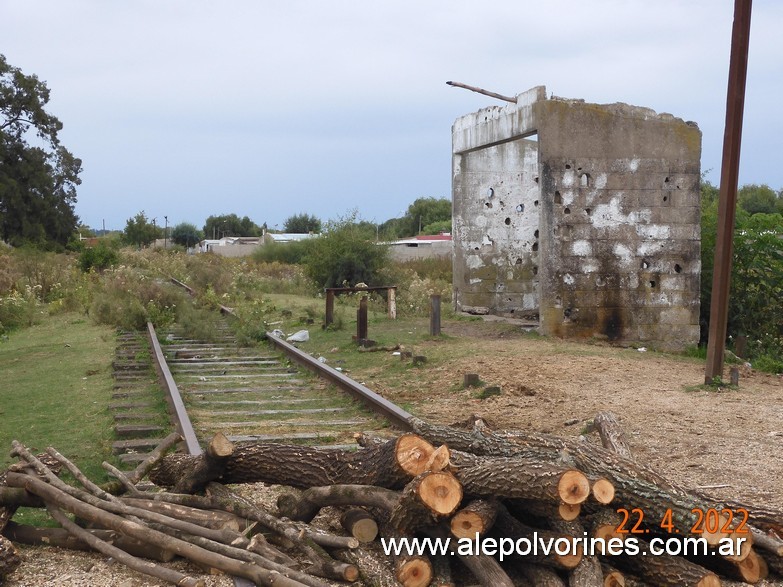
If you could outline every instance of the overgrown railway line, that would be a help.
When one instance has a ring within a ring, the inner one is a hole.
[[[224,318],[218,330],[207,340],[192,338],[177,326],[158,333],[150,323],[146,337],[131,333],[120,336],[115,365],[114,415],[117,439],[113,449],[128,466],[136,465],[169,431],[178,430],[184,439],[184,452],[197,455],[215,433],[222,432],[232,441],[260,441],[337,448],[354,447],[353,434],[357,431],[379,430],[392,425],[406,430],[411,414],[334,369],[270,333],[268,346],[241,346],[229,325],[231,309],[222,308]],[[162,422],[152,409],[161,403],[160,381],[165,389],[171,422]],[[154,384],[156,369],[158,385]]]

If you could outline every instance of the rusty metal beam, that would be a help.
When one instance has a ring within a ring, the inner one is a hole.
[[[727,96],[726,117],[721,174],[717,232],[712,289],[705,382],[709,384],[717,377],[721,377],[723,372],[725,342],[727,335],[728,305],[729,300],[738,179],[748,55],[752,0],[735,0],[735,4]]]

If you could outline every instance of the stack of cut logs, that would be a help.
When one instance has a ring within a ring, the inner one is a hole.
[[[219,433],[203,455],[164,454],[177,439],[173,436],[128,476],[103,463],[119,481],[104,487],[95,486],[64,457],[50,448],[45,462],[16,442],[12,451],[21,461],[5,473],[5,487],[0,487],[0,530],[13,541],[95,549],[140,571],[182,586],[204,584],[159,563],[181,555],[203,568],[249,579],[258,585],[321,586],[357,581],[375,586],[476,585],[499,587],[516,585],[594,587],[631,585],[704,586],[721,585],[721,577],[755,583],[773,573],[783,576],[783,512],[769,507],[723,502],[681,487],[634,460],[615,417],[603,412],[592,422],[603,444],[536,433],[492,431],[480,417],[455,426],[437,426],[415,418],[409,421],[412,432],[388,440],[357,434],[360,450],[344,451],[265,443],[232,443]],[[276,512],[268,512],[240,497],[225,485],[260,482],[292,487],[279,495]],[[379,540],[415,538],[449,541],[450,552],[384,555]],[[63,529],[38,529],[7,523],[15,508],[23,505],[45,507]],[[710,553],[700,556],[653,555],[653,539],[662,538],[676,549],[695,536],[709,543]],[[18,563],[13,544],[0,542],[0,578]],[[492,549],[510,539],[514,544],[539,545],[533,552],[493,554]],[[138,484],[147,474],[152,482],[171,491],[139,491]],[[64,466],[84,488],[65,484],[56,472]],[[466,546],[475,542],[483,545],[482,554]],[[83,523],[77,525],[65,514],[72,513]],[[633,541],[636,551],[621,551]]]

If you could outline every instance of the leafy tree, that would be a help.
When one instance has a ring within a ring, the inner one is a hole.
[[[375,242],[376,233],[371,223],[357,223],[357,215],[355,211],[347,217],[327,222],[323,234],[313,241],[309,251],[303,260],[305,272],[318,287],[339,287],[345,285],[354,285],[361,282],[371,285],[378,285],[380,271],[387,265],[388,251],[386,247]]]
[[[733,252],[727,332],[729,336],[747,335],[750,341],[749,346],[751,353],[756,357],[767,357],[771,362],[783,360],[783,239],[783,216],[777,213],[771,214],[757,212],[753,214],[742,207],[737,210],[733,240]],[[714,269],[714,253],[717,233],[718,205],[717,188],[705,181],[702,185],[702,233],[701,312],[702,340],[706,340],[707,328],[710,317],[711,292]]]
[[[134,217],[127,220],[123,236],[125,243],[141,247],[149,246],[155,239],[162,237],[162,230],[147,219],[145,212],[141,211]]]
[[[171,240],[177,244],[186,247],[192,247],[203,239],[203,233],[194,225],[189,223],[183,222],[174,227],[171,232]]]
[[[403,217],[388,220],[380,226],[380,230],[388,236],[397,238],[413,236],[423,233],[423,228],[434,223],[442,221],[451,221],[452,213],[451,200],[446,198],[421,197],[414,201],[408,208]]]
[[[256,224],[247,216],[240,218],[235,214],[227,214],[229,215],[209,216],[207,219],[203,228],[203,233],[206,238],[221,238],[225,236],[261,236],[263,233],[263,229]]]
[[[297,233],[301,234],[312,233],[321,233],[321,222],[316,216],[303,213],[291,216],[285,220],[284,227],[284,232],[289,233]]]
[[[451,233],[452,227],[452,223],[451,219],[447,220],[443,220],[431,223],[424,227],[421,232],[425,235],[437,235],[443,233]]]
[[[58,134],[63,124],[44,109],[50,98],[49,88],[34,75],[26,75],[18,68],[9,65],[5,57],[0,53],[0,238],[14,245],[30,243],[49,248],[62,248],[73,234],[78,221],[74,211],[76,199],[76,186],[80,185],[81,160],[75,157],[59,143]],[[35,145],[30,144],[31,137]]]
[[[738,191],[737,197],[739,205],[751,215],[758,213],[772,214],[778,212],[783,212],[783,202],[775,191],[766,184],[759,185],[755,184],[743,185]]]

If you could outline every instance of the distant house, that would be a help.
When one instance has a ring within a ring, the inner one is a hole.
[[[224,237],[220,239],[204,239],[199,243],[198,248],[199,253],[211,252],[226,257],[243,257],[252,254],[257,248],[263,244],[263,237]]]
[[[310,233],[266,233],[265,237],[276,243],[298,242],[319,236],[318,234]]]
[[[451,234],[443,233],[438,235],[421,235],[395,241],[388,243],[390,258],[395,261],[402,262],[418,259],[437,258],[451,258],[453,253],[453,246]]]

